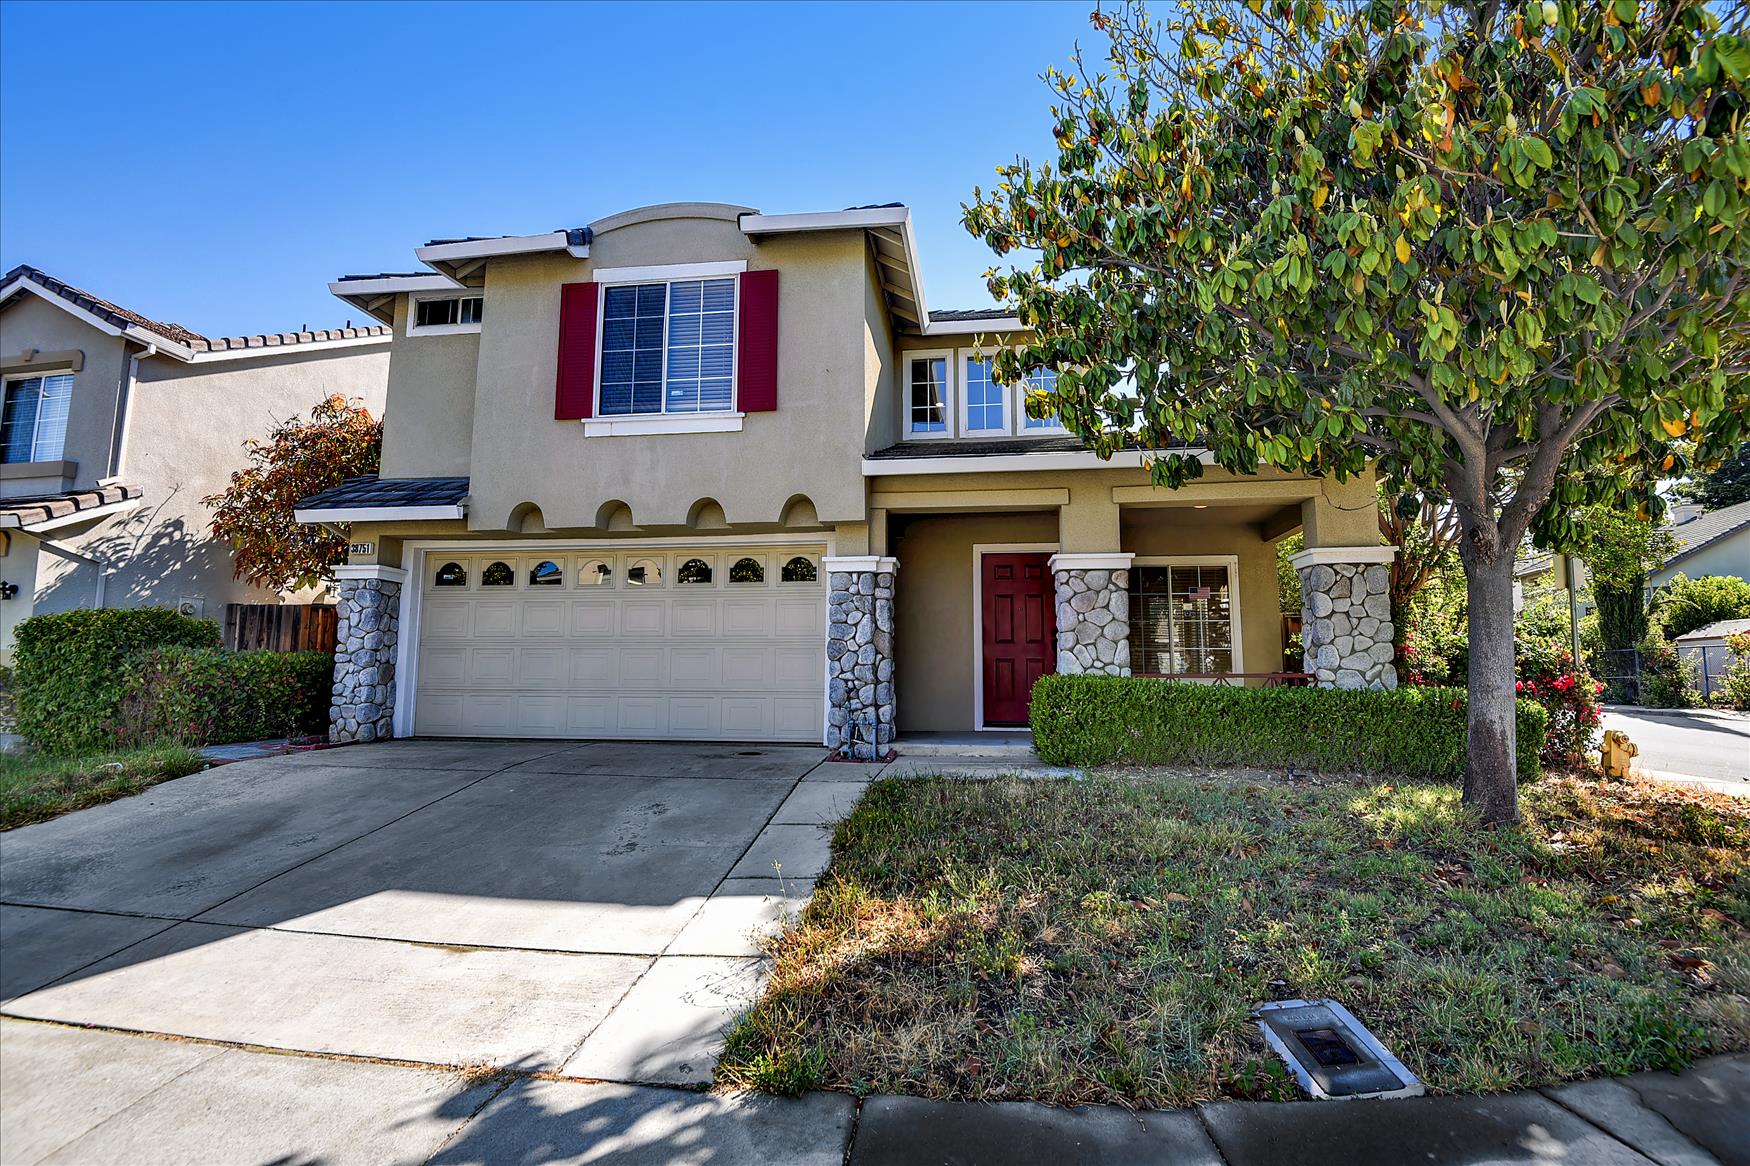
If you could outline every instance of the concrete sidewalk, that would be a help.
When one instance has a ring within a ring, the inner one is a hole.
[[[1032,1103],[956,1104],[901,1097],[817,1093],[795,1100],[588,1081],[511,1071],[486,1078],[437,1067],[280,1053],[7,1019],[0,1023],[0,1153],[7,1163],[188,1162],[212,1166],[266,1162],[483,1164],[612,1162],[860,1166],[1155,1163],[1192,1166],[1467,1164],[1562,1164],[1566,1166],[1750,1166],[1750,1056],[1715,1058],[1681,1075],[1653,1073],[1520,1094],[1372,1102],[1216,1103],[1181,1111],[1132,1112],[1115,1107],[1057,1108]]]

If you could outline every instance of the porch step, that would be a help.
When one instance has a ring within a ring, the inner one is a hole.
[[[894,747],[901,756],[919,757],[944,756],[1034,759],[1031,733],[982,733],[926,733],[903,735],[896,740]]]

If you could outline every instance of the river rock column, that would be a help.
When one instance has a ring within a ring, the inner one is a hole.
[[[894,649],[894,601],[897,559],[881,556],[828,556],[821,561],[829,579],[827,648],[828,744],[838,754],[867,762],[887,754],[897,736]]]
[[[329,739],[331,743],[368,742],[392,738],[401,591],[408,573],[393,567],[365,565],[337,567],[338,623],[331,706]]]
[[[1303,670],[1314,675],[1319,687],[1350,689],[1394,689],[1397,685],[1394,642],[1396,629],[1391,621],[1388,566],[1395,554],[1395,547],[1313,547],[1294,556],[1290,560],[1299,578],[1302,595]]]
[[[1053,576],[1056,606],[1056,649],[1055,670],[1060,673],[1117,676],[1131,676],[1129,584],[1133,553],[1060,553],[1052,556],[1048,564]]]

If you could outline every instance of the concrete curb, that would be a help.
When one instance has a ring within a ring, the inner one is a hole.
[[[1670,709],[1648,708],[1632,705],[1607,704],[1602,706],[1602,711],[1608,714],[1636,717],[1650,717],[1679,720],[1690,719],[1707,720],[1728,723],[1741,723],[1750,725],[1750,713],[1716,709]]]

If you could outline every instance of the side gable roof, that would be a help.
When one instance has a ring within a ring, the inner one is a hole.
[[[0,304],[18,295],[35,293],[54,305],[65,306],[92,321],[138,342],[156,344],[166,354],[185,361],[261,354],[265,350],[304,345],[344,346],[389,338],[391,329],[381,327],[331,329],[217,338],[206,337],[178,324],[158,321],[73,286],[29,265],[19,265],[0,277]]]
[[[1668,528],[1678,547],[1664,564],[1668,568],[1750,526],[1750,501],[1703,513],[1687,522]]]

